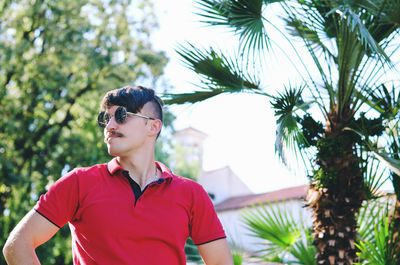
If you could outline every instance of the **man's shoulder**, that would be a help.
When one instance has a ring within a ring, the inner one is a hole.
[[[168,178],[172,179],[171,184],[172,182],[173,186],[185,189],[187,191],[196,191],[201,190],[204,188],[198,183],[192,179],[175,174],[173,171],[166,166],[160,162],[156,161],[157,164],[163,173],[164,178],[168,179]]]
[[[185,185],[200,185],[197,182],[192,179],[185,177],[172,173],[172,177],[176,182],[181,183]]]
[[[204,189],[201,184],[200,184],[194,180],[189,178],[174,174],[172,174],[173,176],[173,183],[174,181],[175,185],[178,185],[188,191],[194,192],[198,192],[204,190]]]
[[[96,164],[91,166],[81,167],[77,167],[75,168],[67,174],[75,175],[79,177],[82,176],[97,176],[102,173],[107,172],[107,164],[105,163],[103,164]]]

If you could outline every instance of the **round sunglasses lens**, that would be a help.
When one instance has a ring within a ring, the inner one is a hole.
[[[105,118],[104,120],[105,112],[103,111],[101,112],[100,112],[97,118],[97,122],[100,127],[105,127],[106,125]]]
[[[117,123],[122,124],[125,122],[126,117],[127,113],[125,108],[121,106],[117,108],[114,115],[115,115],[115,119]]]
[[[105,126],[109,123],[110,119],[111,119],[109,114],[105,112],[104,115],[104,120]]]

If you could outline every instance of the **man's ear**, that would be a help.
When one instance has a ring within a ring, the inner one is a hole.
[[[148,125],[150,125],[149,130],[149,135],[153,136],[157,136],[159,132],[160,132],[162,128],[162,124],[161,120],[157,119],[155,120],[149,120],[150,124]]]

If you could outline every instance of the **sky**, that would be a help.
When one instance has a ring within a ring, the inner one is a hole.
[[[173,106],[172,110],[177,117],[174,125],[177,130],[192,127],[201,131],[208,135],[204,145],[203,170],[211,170],[226,166],[230,166],[234,173],[239,176],[248,187],[255,193],[260,193],[308,183],[304,172],[291,172],[279,161],[274,148],[276,120],[270,106],[270,100],[263,96],[245,93],[220,95],[200,103]],[[170,85],[175,88],[174,92],[189,92],[196,89],[192,82],[198,79],[194,73],[184,67],[175,51],[178,45],[190,42],[205,48],[211,45],[222,50],[232,48],[236,42],[226,30],[206,27],[198,22],[199,17],[194,14],[195,10],[194,1],[186,0],[175,0],[165,1],[157,0],[155,6],[160,27],[152,36],[153,44],[156,49],[165,51],[170,60],[165,70],[165,77]]]

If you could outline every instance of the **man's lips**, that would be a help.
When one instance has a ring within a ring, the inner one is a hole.
[[[121,134],[121,133],[113,131],[113,132],[108,133],[106,137],[106,141],[111,141],[109,140],[116,138],[124,136]]]

